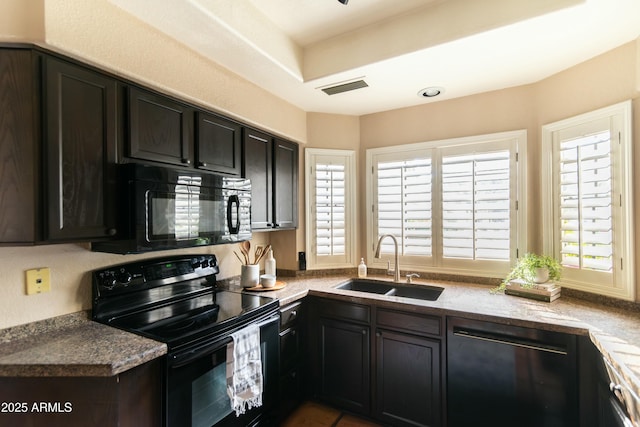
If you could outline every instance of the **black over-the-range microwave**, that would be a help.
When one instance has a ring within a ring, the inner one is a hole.
[[[251,239],[251,185],[248,179],[224,176],[199,171],[183,170],[132,163],[118,166],[118,217],[119,237],[113,240],[92,243],[92,251],[118,253],[122,254],[230,243]]]

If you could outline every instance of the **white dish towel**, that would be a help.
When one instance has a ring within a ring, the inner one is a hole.
[[[226,364],[227,392],[229,396],[232,409],[236,412],[236,416],[244,414],[246,410],[262,405],[263,384],[260,339],[260,328],[256,325],[250,325],[230,335],[233,341],[227,345],[226,354]]]

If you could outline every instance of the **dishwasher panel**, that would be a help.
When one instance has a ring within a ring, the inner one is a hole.
[[[458,427],[477,425],[533,427],[566,427],[578,425],[577,357],[577,345],[575,336],[560,333],[460,318],[449,318],[447,324],[447,409],[448,427]]]

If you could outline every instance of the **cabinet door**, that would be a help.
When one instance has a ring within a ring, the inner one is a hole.
[[[264,133],[245,128],[243,139],[243,176],[251,180],[252,195],[251,208],[251,222],[252,230],[269,229],[273,228],[272,181],[272,140],[270,136]]]
[[[274,143],[274,166],[275,182],[273,192],[274,205],[275,227],[280,228],[296,228],[298,219],[298,145],[293,143],[276,139]]]
[[[202,112],[197,113],[196,154],[196,166],[197,168],[234,176],[240,176],[241,172],[241,127],[239,124],[215,115]]]
[[[129,87],[129,137],[128,156],[137,159],[154,161],[178,165],[191,165],[190,149],[193,139],[193,111],[188,107],[165,97],[133,87]]]
[[[376,389],[377,397],[375,409],[376,418],[397,426],[441,426],[440,341],[411,335],[384,330],[377,330],[376,335]]]
[[[289,371],[297,363],[300,358],[300,354],[302,349],[301,340],[302,337],[299,327],[295,326],[280,333],[280,365],[282,373]]]
[[[113,180],[112,171],[115,157],[116,119],[116,81],[106,76],[75,65],[46,57],[44,74],[46,129],[45,157],[47,173],[45,213],[48,217],[46,232],[46,240],[87,240],[110,236],[116,234],[114,206],[111,200]]]
[[[368,414],[370,407],[369,395],[370,391],[370,356],[369,345],[370,327],[336,320],[320,318],[320,394],[323,399],[345,409],[360,413]]]
[[[288,415],[290,415],[305,397],[304,387],[305,379],[304,369],[300,366],[297,366],[280,377],[280,398],[278,404],[279,419],[286,419]]]
[[[39,190],[37,186],[39,168],[36,168],[36,144],[38,127],[34,105],[39,105],[40,101],[36,96],[36,77],[39,70],[35,69],[31,50],[4,49],[0,51],[0,113],[0,201],[0,243],[32,243],[38,239],[36,228],[37,195]]]

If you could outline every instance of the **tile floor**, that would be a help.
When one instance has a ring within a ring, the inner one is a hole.
[[[314,402],[308,401],[300,405],[294,412],[282,425],[284,427],[381,427],[381,425],[359,418],[350,414],[344,413],[334,408]]]

